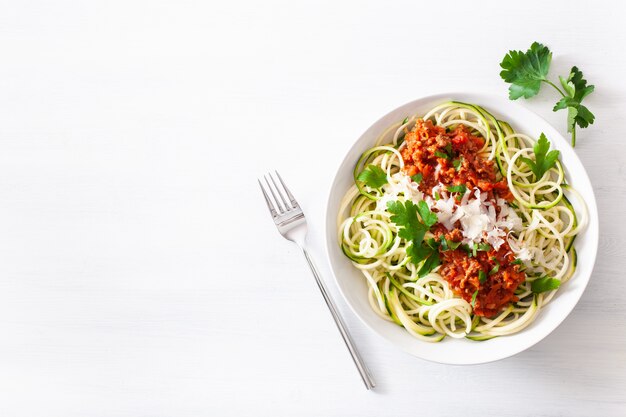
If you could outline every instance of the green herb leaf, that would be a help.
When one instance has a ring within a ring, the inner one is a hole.
[[[539,139],[534,145],[533,150],[535,157],[534,161],[525,157],[519,158],[526,164],[527,164],[535,176],[536,180],[541,179],[547,171],[553,167],[558,159],[560,154],[558,150],[549,151],[550,147],[550,143],[542,132]]]
[[[461,244],[461,242],[457,242],[450,240],[446,239],[444,234],[440,234],[440,246],[443,251],[454,250],[456,250]]]
[[[476,290],[473,294],[471,299],[471,303],[470,303],[472,307],[475,307],[476,299],[478,294],[478,290]]]
[[[467,187],[463,184],[458,184],[460,185],[447,186],[447,190],[452,193],[456,193],[455,192],[463,194],[467,191]]]
[[[357,180],[358,180],[364,183],[368,186],[377,189],[388,183],[387,176],[385,172],[379,167],[375,165],[370,164],[357,176]]]
[[[453,165],[456,171],[459,171],[462,165],[464,159],[462,155],[459,159],[455,159],[453,162]]]
[[[445,149],[448,155],[452,155],[452,145],[453,144],[449,143],[445,146]]]
[[[491,246],[490,244],[486,243],[480,243],[482,244],[478,244],[477,249],[479,251],[490,251],[492,247]]]
[[[425,276],[438,266],[440,265],[440,261],[439,252],[435,250],[426,260],[418,272],[418,276],[421,278]]]
[[[422,179],[423,179],[423,175],[420,173],[417,174],[412,176],[411,175],[411,179],[418,184],[421,183]]]
[[[535,42],[527,52],[517,51],[509,51],[500,64],[502,68],[500,75],[507,83],[511,83],[509,90],[509,99],[514,100],[520,97],[529,98],[539,93],[542,81],[556,89],[562,97],[554,106],[553,111],[564,109],[568,110],[567,122],[568,130],[571,134],[573,148],[576,142],[576,127],[586,128],[595,121],[595,117],[588,108],[581,104],[584,98],[593,92],[595,87],[587,84],[582,73],[576,66],[572,67],[567,78],[558,76],[563,90],[546,78],[551,61],[552,54],[547,47]]]
[[[401,125],[403,125],[407,123],[409,119],[408,117],[409,116],[405,117],[401,123]]]
[[[436,201],[440,200],[441,197],[440,196],[439,192],[436,191],[434,194],[434,197]]]
[[[490,270],[489,275],[493,275],[498,272],[500,267],[500,263],[496,260],[495,259],[496,265]]]
[[[389,201],[387,204],[387,209],[392,215],[390,218],[399,228],[398,234],[401,238],[412,241],[414,245],[419,245],[423,240],[425,234],[428,229],[426,225],[419,221],[417,213],[419,208],[412,201],[408,200],[403,203],[399,201]]]
[[[522,265],[523,261],[520,259],[516,259],[510,264],[517,265]]]
[[[534,42],[531,46],[525,53],[521,51],[509,51],[500,64],[502,70],[500,74],[504,81],[511,84],[509,88],[509,97],[512,101],[521,97],[528,98],[535,96],[539,91],[541,86],[541,82],[545,80],[549,70],[552,54],[548,48],[540,43]]]
[[[421,200],[418,204],[418,211],[422,220],[426,226],[430,227],[437,223],[438,218],[436,214],[432,212],[425,201]]]
[[[581,103],[583,99],[594,91],[595,87],[592,85],[587,86],[587,82],[583,77],[582,72],[575,66],[573,66],[567,79],[559,76],[561,84],[569,96],[564,97],[554,106],[553,111],[556,111],[567,108],[568,110],[568,132],[574,133],[577,124],[580,128],[586,128],[595,121],[595,116],[584,106]]]
[[[532,282],[531,287],[532,292],[536,294],[541,293],[559,288],[561,281],[557,279],[553,278],[546,277],[542,277],[537,279]]]
[[[487,276],[483,270],[481,269],[479,272],[478,277],[479,275],[479,281],[480,283],[484,283],[486,281],[487,277]]]
[[[449,159],[450,159],[450,156],[447,154],[438,150],[434,152],[434,155],[440,158]]]

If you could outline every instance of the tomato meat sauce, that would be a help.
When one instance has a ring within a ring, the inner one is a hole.
[[[469,190],[477,188],[486,193],[489,200],[504,199],[510,202],[513,198],[505,179],[497,180],[497,173],[494,162],[479,156],[485,144],[485,139],[472,133],[466,126],[459,124],[451,129],[433,125],[432,121],[419,119],[413,129],[405,134],[405,145],[401,151],[404,162],[404,171],[408,176],[423,175],[418,187],[423,192],[433,197],[433,187],[442,184],[446,186],[455,185],[465,185]],[[489,250],[475,250],[464,245],[453,250],[439,251],[442,264],[439,272],[449,284],[454,292],[473,305],[474,313],[479,316],[490,317],[494,316],[510,303],[518,300],[514,292],[520,284],[525,281],[526,276],[518,264],[513,264],[515,257],[506,240],[497,250],[491,246]],[[452,242],[461,242],[463,235],[458,223],[451,231],[439,223],[432,230],[437,239],[443,237]]]

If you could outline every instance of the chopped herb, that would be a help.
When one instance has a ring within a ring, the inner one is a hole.
[[[524,262],[522,260],[518,258],[511,262],[511,264],[516,265],[520,265]]]
[[[423,175],[420,173],[417,174],[412,176],[411,175],[411,179],[418,184],[421,183],[422,179],[423,179]]]
[[[478,277],[479,275],[479,281],[480,283],[484,283],[486,281],[487,277],[487,276],[483,270],[481,269],[479,272]]]
[[[408,116],[404,118],[401,124],[402,125],[406,124],[407,123],[409,119]]]
[[[490,245],[487,243],[480,243],[482,244],[478,244],[477,249],[479,251],[487,251],[491,250],[491,245]]]
[[[440,158],[449,159],[450,159],[450,156],[447,154],[438,150],[434,152],[434,155]]]
[[[445,149],[448,155],[452,155],[452,147],[451,143],[448,143],[445,147]]]
[[[472,254],[474,258],[475,257],[477,256],[477,248],[474,242],[473,241],[471,246],[472,250]]]
[[[447,190],[452,193],[456,193],[455,192],[463,194],[467,191],[467,187],[463,184],[458,184],[460,185],[447,186]]]
[[[536,294],[541,293],[559,288],[561,281],[557,279],[553,278],[546,277],[542,277],[537,279],[532,282],[531,287],[532,292]]]
[[[496,260],[495,259],[496,264],[491,270],[489,273],[489,275],[492,275],[498,272],[500,267],[500,263]]]
[[[478,290],[477,290],[473,293],[471,301],[471,306],[474,307],[475,307],[477,295],[478,295]]]
[[[434,194],[435,201],[436,199],[437,201],[440,200],[441,197],[440,196],[439,192],[436,191]]]
[[[455,159],[453,162],[453,165],[456,171],[459,171],[462,165],[464,159],[462,155],[459,159]]]
[[[542,132],[539,139],[535,144],[533,148],[533,152],[535,156],[535,161],[525,157],[519,157],[523,162],[528,165],[531,170],[534,174],[537,181],[543,177],[545,173],[555,165],[560,153],[558,150],[549,151],[550,143]]]
[[[454,250],[458,248],[461,244],[461,242],[457,242],[446,239],[444,234],[441,234],[440,237],[441,244],[441,248],[443,251]]]
[[[379,167],[370,163],[357,177],[357,180],[363,182],[368,186],[377,189],[388,183],[387,174]]]

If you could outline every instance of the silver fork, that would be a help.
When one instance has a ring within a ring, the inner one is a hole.
[[[283,237],[297,244],[302,251],[316,280],[318,286],[358,370],[368,390],[374,388],[375,384],[348,331],[340,315],[307,250],[305,245],[307,230],[307,225],[303,211],[292,194],[283,181],[279,174],[275,171],[278,183],[270,172],[264,176],[266,187],[259,178],[259,183],[271,215],[278,230]]]

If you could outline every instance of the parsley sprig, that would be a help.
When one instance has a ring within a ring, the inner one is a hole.
[[[563,90],[547,78],[552,56],[552,52],[545,46],[535,41],[526,52],[512,50],[505,56],[500,64],[502,70],[500,74],[504,81],[511,84],[509,88],[509,99],[515,100],[521,97],[528,99],[538,94],[542,83],[548,84],[557,90],[562,97],[554,106],[553,111],[564,109],[568,110],[567,126],[572,138],[571,143],[574,148],[576,141],[576,127],[585,128],[594,123],[595,117],[586,106],[581,104],[584,98],[593,92],[595,87],[587,84],[582,72],[574,65],[567,77],[558,77]]]
[[[535,161],[525,157],[520,157],[521,161],[528,165],[538,181],[543,177],[545,173],[555,165],[559,157],[560,153],[558,150],[549,151],[550,147],[550,143],[545,136],[542,132],[539,139],[535,144],[533,148],[533,152],[535,156]]]
[[[393,223],[398,227],[398,236],[410,242],[410,244],[407,248],[407,253],[412,263],[416,265],[421,265],[418,271],[419,278],[426,275],[440,264],[440,259],[437,247],[424,242],[424,236],[437,221],[437,215],[431,211],[425,201],[421,201],[416,205],[412,201],[408,200],[404,202],[398,201],[389,201],[387,204],[387,210],[392,214],[390,218]]]
[[[383,169],[376,165],[370,164],[357,176],[357,180],[362,182],[371,188],[378,189],[384,185],[388,183],[387,175]]]

